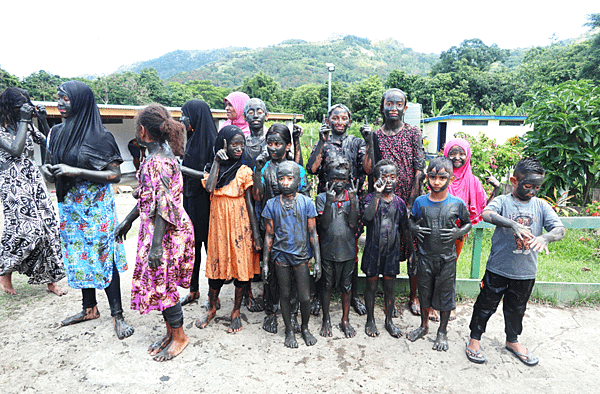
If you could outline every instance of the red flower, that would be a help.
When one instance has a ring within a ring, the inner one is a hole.
[[[599,216],[600,215],[599,212],[595,212],[591,215],[594,216]]]

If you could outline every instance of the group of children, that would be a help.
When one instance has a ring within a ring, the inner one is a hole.
[[[320,136],[307,165],[308,171],[319,175],[319,192],[314,203],[309,194],[310,187],[303,167],[299,141],[302,130],[296,125],[292,133],[285,124],[274,123],[265,133],[266,107],[260,99],[248,99],[243,110],[251,135],[232,123],[222,128],[214,140],[214,154],[204,158],[205,171],[180,166],[170,146],[176,145],[183,128],[161,104],[149,105],[136,116],[136,142],[149,153],[138,171],[137,207],[114,230],[116,240],[123,240],[135,219],[141,219],[132,289],[132,308],[144,313],[154,310],[162,311],[168,333],[147,350],[158,361],[170,360],[186,348],[189,339],[183,331],[183,313],[177,287],[189,287],[194,265],[198,265],[194,238],[195,230],[182,202],[183,175],[200,181],[210,197],[206,271],[209,287],[207,311],[195,324],[204,329],[217,314],[221,287],[232,280],[236,289],[229,333],[242,330],[240,310],[244,297],[252,299],[249,281],[261,273],[264,284],[263,304],[266,314],[263,329],[276,333],[278,304],[285,324],[285,347],[298,348],[295,334],[300,333],[307,347],[318,342],[309,330],[311,269],[318,287],[323,314],[320,336],[332,337],[330,310],[331,294],[336,288],[341,291],[342,316],[339,328],[348,339],[357,335],[349,320],[350,305],[367,314],[365,333],[372,337],[380,335],[374,318],[375,296],[381,279],[384,296],[385,328],[393,338],[403,335],[392,319],[396,315],[394,285],[400,262],[409,258],[417,273],[421,326],[405,335],[412,342],[428,334],[430,312],[440,311],[440,323],[433,349],[447,351],[447,326],[456,304],[456,262],[462,239],[480,218],[496,225],[490,257],[473,313],[470,340],[465,349],[468,360],[478,363],[485,361],[478,345],[488,320],[504,296],[506,348],[528,366],[538,362],[516,339],[522,330],[522,317],[535,280],[537,253],[564,236],[565,230],[553,209],[535,196],[544,178],[544,170],[537,160],[529,158],[519,161],[511,178],[513,193],[496,198],[498,181],[490,179],[496,190],[487,202],[480,182],[470,171],[470,145],[459,139],[449,141],[443,156],[431,159],[424,173],[429,192],[408,203],[395,194],[400,170],[395,162],[386,158],[373,163],[371,140],[347,136],[352,113],[342,104],[332,106],[320,131]],[[364,226],[367,234],[360,268],[366,277],[365,306],[355,302],[358,240]],[[365,162],[372,164],[372,189],[368,194],[363,186],[367,172]],[[134,333],[123,321],[123,338]],[[299,303],[301,323],[297,324],[294,311]],[[367,137],[371,131],[366,122],[360,131]],[[390,116],[402,117],[396,106]]]

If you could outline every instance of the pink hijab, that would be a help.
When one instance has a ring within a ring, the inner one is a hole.
[[[465,203],[470,213],[470,218],[473,225],[482,220],[481,213],[486,205],[487,197],[482,185],[478,178],[473,175],[470,162],[471,156],[471,149],[468,141],[461,138],[456,138],[446,142],[444,150],[444,156],[448,157],[448,154],[452,147],[457,146],[461,147],[466,153],[466,160],[464,165],[458,169],[454,168],[453,173],[455,180],[448,188],[449,193],[462,199]]]
[[[234,125],[238,127],[243,131],[246,136],[250,135],[250,129],[248,124],[245,120],[244,115],[244,107],[246,103],[250,98],[248,95],[242,92],[232,92],[224,99],[231,103],[238,117],[234,120],[227,119],[223,124],[220,130],[224,127],[230,125]]]

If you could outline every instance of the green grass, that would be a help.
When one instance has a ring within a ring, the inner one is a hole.
[[[538,262],[537,281],[581,283],[600,283],[600,237],[594,230],[568,229],[567,234],[562,240],[549,245],[550,255],[543,253],[538,254]],[[472,243],[473,237],[469,236],[457,264],[457,278],[469,278],[471,265]],[[484,229],[480,270],[479,279],[483,276],[491,245],[492,229]]]

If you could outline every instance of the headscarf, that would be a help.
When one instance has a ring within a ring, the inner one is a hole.
[[[471,156],[471,149],[468,141],[461,138],[456,138],[446,142],[444,149],[444,156],[448,157],[448,154],[452,147],[457,146],[461,147],[466,152],[466,157],[465,164],[461,167],[457,169],[453,167],[453,173],[455,180],[448,188],[449,193],[462,199],[465,203],[470,213],[470,218],[473,225],[481,221],[481,213],[486,205],[486,195],[482,185],[478,178],[473,175],[470,162]]]
[[[230,125],[234,125],[238,127],[243,131],[244,135],[250,135],[250,129],[248,124],[245,119],[244,114],[244,108],[245,104],[250,98],[248,95],[242,92],[232,92],[224,99],[229,101],[235,110],[237,118],[233,121],[229,119],[223,123],[222,129],[226,126]]]
[[[189,118],[193,129],[194,130],[187,142],[183,163],[184,166],[197,170],[203,171],[207,164],[211,163],[214,157],[213,150],[217,136],[217,132],[213,117],[209,107],[205,101],[194,99],[186,102],[181,108],[183,115]],[[197,195],[202,188],[201,181],[184,175],[184,195],[189,197]]]
[[[47,163],[53,165],[62,163],[79,168],[100,171],[106,168],[110,163],[117,161],[120,165],[123,161],[118,146],[113,136],[102,124],[101,116],[92,91],[85,83],[78,81],[69,81],[60,85],[59,89],[64,91],[71,101],[72,111],[69,117],[62,123],[53,127],[51,132],[46,159]],[[57,200],[61,202],[68,191],[75,185],[77,178],[73,177],[59,177],[56,181]]]
[[[242,156],[238,159],[229,158],[228,160],[220,162],[219,174],[216,186],[216,189],[222,188],[230,183],[236,176],[238,170],[242,164]],[[214,155],[221,149],[227,149],[227,146],[224,145],[223,141],[225,139],[228,146],[234,136],[239,135],[245,138],[243,131],[238,127],[233,125],[229,125],[222,128],[219,132],[217,136],[214,148]]]

